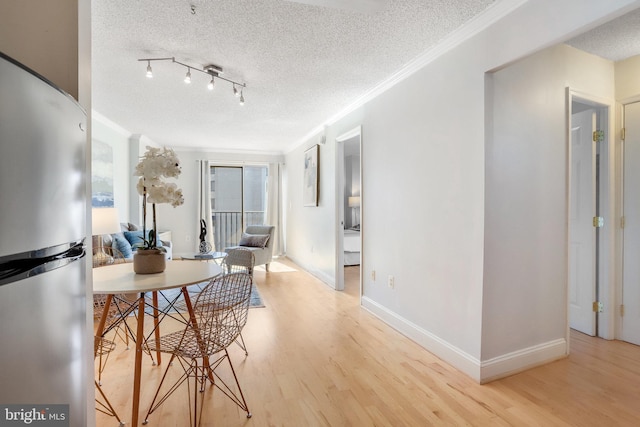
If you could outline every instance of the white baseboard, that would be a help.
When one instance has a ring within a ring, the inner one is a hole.
[[[312,275],[330,287],[335,289],[335,278],[319,270],[309,268],[309,267],[295,258],[288,255],[285,256],[297,265],[297,266],[301,268],[306,272]]]
[[[517,373],[567,356],[567,341],[563,338],[544,343],[496,357],[482,362],[481,365],[481,383],[485,383]]]
[[[484,361],[483,362],[426,330],[401,317],[364,295],[361,300],[363,307],[392,327],[446,362],[478,382],[482,384],[501,378],[565,357],[567,353],[567,344],[565,339],[559,339],[516,351]]]
[[[480,383],[480,361],[472,356],[411,322],[401,317],[367,297],[363,296],[361,300],[363,307],[401,333],[414,341],[426,349],[446,362]]]

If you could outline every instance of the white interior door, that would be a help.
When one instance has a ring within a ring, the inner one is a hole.
[[[621,325],[621,339],[636,344],[640,345],[640,102],[624,105],[624,126],[625,130],[624,151],[624,171],[623,190],[624,210],[623,247],[623,288],[622,302],[624,309]]]
[[[596,315],[593,310],[592,304],[596,299],[596,245],[593,218],[595,214],[595,144],[593,140],[593,132],[595,125],[596,115],[593,107],[573,114],[571,120],[571,160],[569,242],[569,324],[571,328],[592,336],[596,335]]]
[[[336,269],[335,290],[344,290],[344,233],[343,235],[345,214],[343,199],[344,200],[345,177],[344,162],[344,140],[337,139],[336,142]]]

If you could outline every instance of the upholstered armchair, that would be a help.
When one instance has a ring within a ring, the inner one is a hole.
[[[274,234],[275,226],[269,225],[251,225],[246,228],[242,236],[238,245],[226,248],[225,251],[235,248],[245,248],[251,250],[255,257],[255,265],[265,265],[265,269],[269,272],[269,265],[272,259],[273,253]]]

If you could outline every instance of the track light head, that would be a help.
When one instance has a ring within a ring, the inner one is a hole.
[[[185,77],[184,81],[186,84],[190,84],[191,82],[191,74],[190,69],[188,66],[188,70]]]
[[[148,64],[146,73],[146,77],[149,78],[153,78],[153,74],[151,64],[150,66],[150,61],[148,61]]]
[[[214,78],[212,77],[210,81],[207,86],[207,87],[209,90],[213,90],[214,88]]]
[[[240,105],[244,105],[245,101],[243,95],[243,91],[241,91],[240,94],[240,102],[239,100]]]

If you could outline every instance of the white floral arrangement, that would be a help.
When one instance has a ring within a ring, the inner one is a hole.
[[[185,201],[181,190],[175,183],[167,182],[163,178],[177,178],[181,172],[179,159],[173,150],[165,147],[159,148],[147,146],[147,150],[140,160],[136,167],[134,175],[140,177],[137,184],[137,192],[143,196],[142,204],[143,210],[143,237],[145,249],[157,249],[156,204],[167,203],[175,207],[182,205]],[[146,204],[151,202],[153,213],[153,227],[147,237],[146,228]]]

